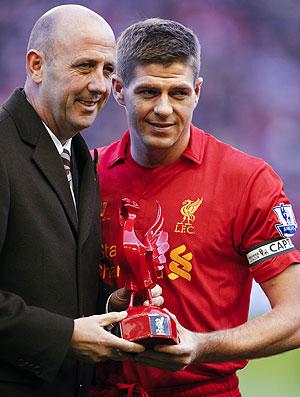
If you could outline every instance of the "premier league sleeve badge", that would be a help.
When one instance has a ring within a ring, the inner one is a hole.
[[[287,204],[281,203],[277,206],[273,207],[273,211],[274,211],[280,223],[275,225],[275,226],[277,230],[281,236],[286,238],[291,237],[296,233],[297,229],[297,224],[296,219],[293,212],[291,204]]]

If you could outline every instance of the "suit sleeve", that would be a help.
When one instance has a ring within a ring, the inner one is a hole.
[[[30,372],[41,379],[48,381],[52,381],[55,377],[67,352],[74,325],[73,320],[37,307],[27,306],[22,297],[8,291],[0,289],[0,361]],[[10,183],[6,166],[2,160],[3,156],[0,156],[0,266],[4,266],[4,262],[3,258],[5,254],[3,249],[7,235],[8,228],[14,226],[9,224],[10,208]],[[2,287],[5,285],[5,280],[0,280]]]

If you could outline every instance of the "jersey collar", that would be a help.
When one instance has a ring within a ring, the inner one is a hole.
[[[199,165],[202,163],[203,156],[204,152],[205,134],[203,130],[199,129],[191,124],[190,140],[188,145],[184,152],[183,152],[181,157],[184,157]],[[121,139],[117,144],[116,149],[114,153],[109,162],[108,166],[109,168],[121,162],[123,162],[126,156],[125,154],[127,148],[130,143],[130,134],[128,129]]]

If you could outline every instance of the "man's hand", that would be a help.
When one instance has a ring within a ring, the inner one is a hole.
[[[112,311],[111,313],[80,318],[74,320],[74,329],[70,344],[73,351],[82,359],[95,363],[109,359],[112,359],[116,361],[121,361],[129,359],[133,359],[133,353],[139,353],[143,351],[144,347],[138,344],[124,340],[106,331],[104,327],[110,324],[118,322],[125,318],[128,314],[125,312],[116,313]]]
[[[127,309],[128,305],[129,305],[130,295],[130,291],[129,291],[124,287],[115,291],[111,296],[109,300],[109,311],[119,311]],[[157,306],[162,306],[164,302],[164,298],[162,296],[162,289],[158,284],[153,288],[152,287],[151,292],[153,300],[153,304]],[[145,300],[142,304],[145,306],[149,306],[149,300]]]

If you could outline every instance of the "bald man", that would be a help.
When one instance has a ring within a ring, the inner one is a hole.
[[[120,339],[107,332],[104,327],[125,317],[125,312],[95,315],[98,296],[98,202],[96,177],[88,149],[79,132],[91,125],[108,98],[111,87],[111,76],[114,70],[115,39],[111,28],[103,18],[85,7],[73,5],[64,5],[50,10],[37,21],[30,36],[26,60],[27,76],[24,89],[16,89],[0,110],[0,354],[0,395],[14,397],[85,396],[92,374],[92,363],[109,359],[122,360],[128,358],[128,353],[142,351],[140,346]]]

